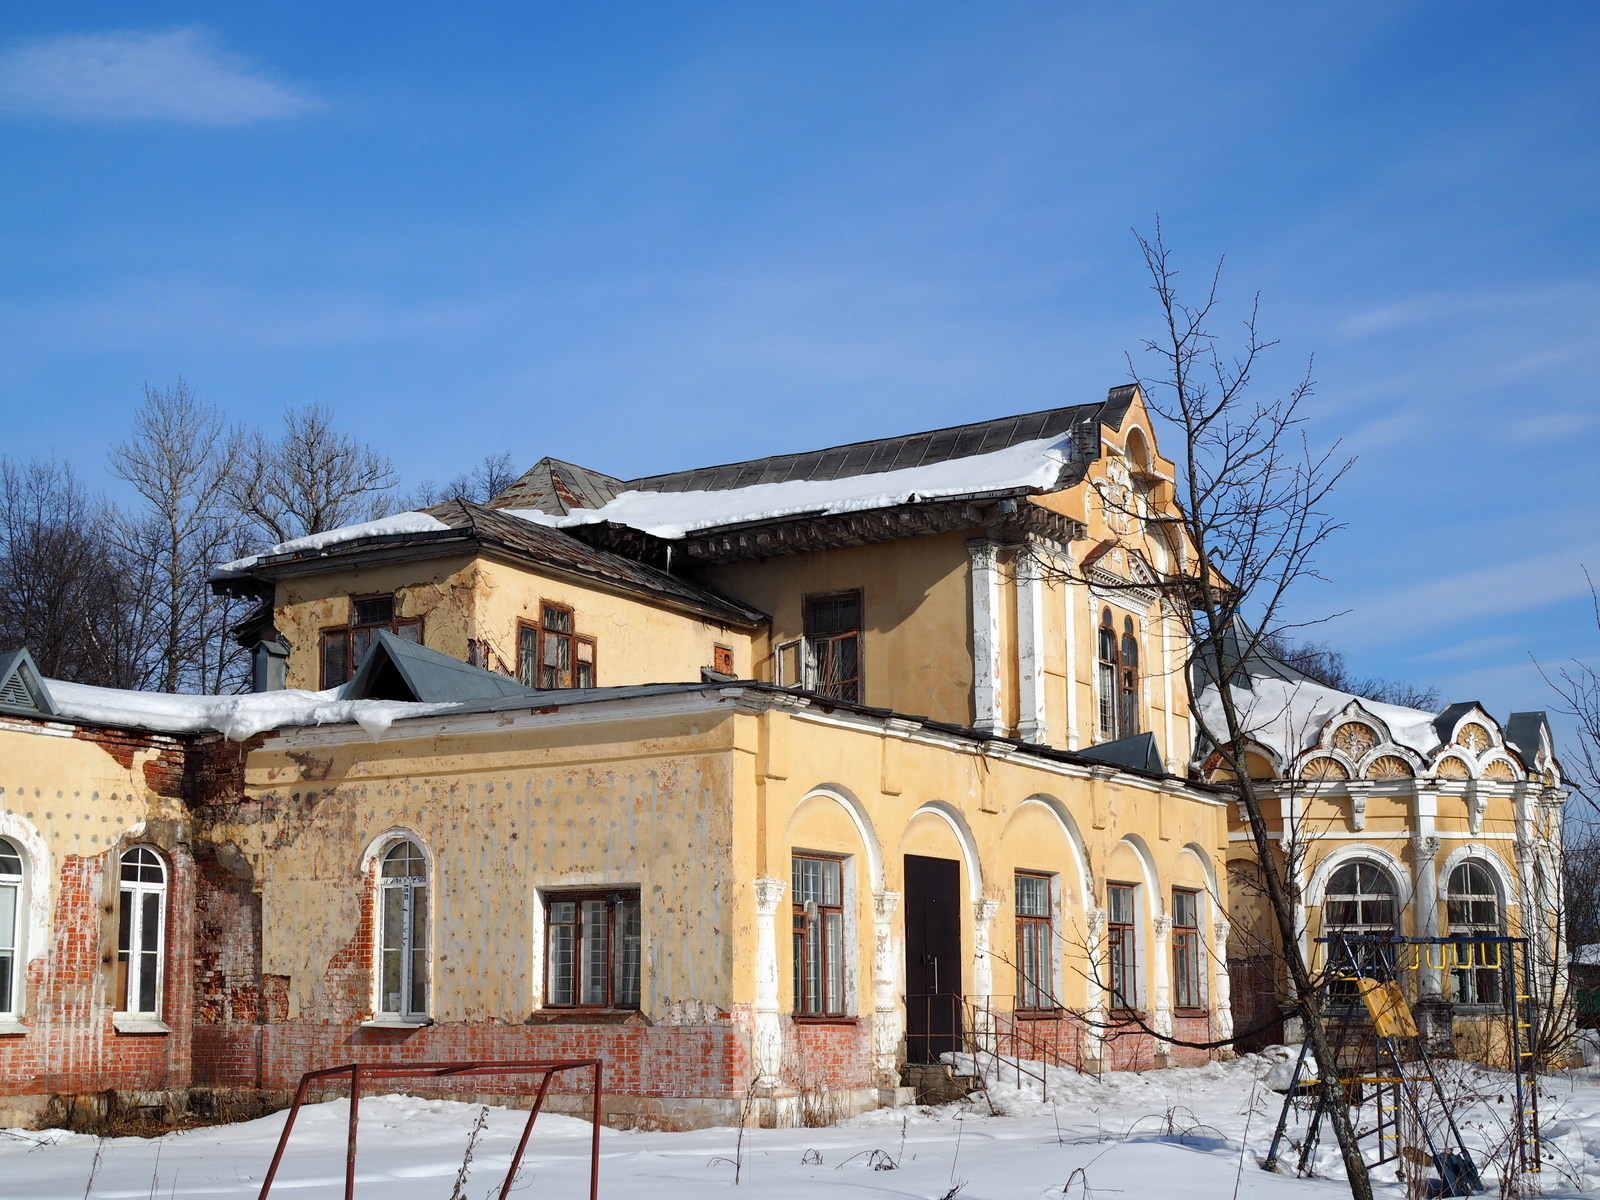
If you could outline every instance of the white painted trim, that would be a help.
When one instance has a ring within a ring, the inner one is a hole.
[[[1002,728],[1002,710],[1000,662],[998,545],[990,539],[975,539],[968,542],[970,574],[971,630],[973,662],[973,727],[983,732],[1000,732]]]
[[[792,833],[802,811],[811,800],[831,800],[843,808],[855,826],[863,847],[871,880],[871,892],[886,890],[884,860],[880,842],[873,822],[865,807],[849,790],[833,782],[813,787],[795,804],[785,828],[786,836]]]
[[[975,838],[961,813],[945,801],[933,800],[920,805],[905,822],[907,830],[919,815],[929,814],[939,817],[949,825],[961,850],[965,862],[969,884],[969,900],[976,903],[984,899],[982,866]]]
[[[1044,632],[1043,625],[1044,607],[1040,565],[1033,547],[1024,545],[1017,549],[1017,653],[1019,692],[1019,716],[1018,737],[1025,741],[1049,743],[1049,734],[1045,698]]]
[[[1520,896],[1515,877],[1501,856],[1486,846],[1474,841],[1461,845],[1445,857],[1439,868],[1439,876],[1442,882],[1442,894],[1448,899],[1450,877],[1456,867],[1467,861],[1484,861],[1495,874],[1501,888],[1501,902],[1504,908],[1520,907]]]

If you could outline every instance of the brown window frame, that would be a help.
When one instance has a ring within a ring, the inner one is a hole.
[[[1140,732],[1140,650],[1132,616],[1124,616],[1122,633],[1118,635],[1110,606],[1104,606],[1096,634],[1097,646],[1100,738],[1107,741],[1133,736]]]
[[[415,637],[410,639],[421,645],[423,641],[423,617],[398,617],[398,593],[386,592],[350,596],[350,618],[341,625],[323,627],[319,632],[319,682],[322,689],[341,686],[353,678],[360,665],[355,649],[357,633],[382,630],[399,635],[402,629],[415,629]],[[387,599],[391,605],[389,619],[385,622],[356,622],[357,605]],[[344,677],[335,680],[331,679],[328,670],[330,655],[330,640],[342,636],[344,640],[342,652]]]
[[[1107,885],[1107,990],[1112,994],[1110,1007],[1113,1012],[1129,1013],[1138,1011],[1139,999],[1138,990],[1139,976],[1138,930],[1140,922],[1138,884],[1109,881]],[[1112,898],[1114,891],[1128,894],[1131,920],[1119,921],[1113,919],[1114,908]],[[1134,996],[1127,995],[1127,984],[1132,981]],[[1122,976],[1119,986],[1119,966]]]
[[[544,1007],[558,1010],[635,1011],[641,1008],[643,969],[642,906],[640,889],[636,886],[583,890],[552,890],[544,893],[545,917],[544,944]],[[584,923],[589,913],[585,906],[597,902],[604,905],[606,917],[606,947],[605,996],[603,1002],[583,999],[587,945]],[[630,901],[638,924],[634,935],[636,942],[631,983],[633,994],[630,998],[618,980],[618,912]],[[571,971],[571,1000],[555,1000],[554,972],[556,968],[554,945],[556,928],[573,927],[573,959]],[[557,905],[573,904],[574,920],[556,921]]]
[[[804,595],[802,599],[802,635],[804,684],[807,690],[848,703],[864,703],[864,589],[856,588]],[[813,611],[825,604],[834,604],[849,599],[856,605],[854,628],[814,632]],[[836,678],[825,677],[833,674],[836,657],[846,642],[854,642],[855,669],[852,675]],[[825,670],[821,664],[825,657],[828,665]]]
[[[1014,913],[1015,919],[1017,992],[1014,998],[1014,1008],[1019,1011],[1053,1011],[1059,1007],[1053,992],[1055,943],[1053,920],[1055,877],[1046,871],[1018,870],[1014,872]],[[1023,913],[1020,898],[1021,889],[1016,885],[1024,878],[1044,883],[1045,910],[1043,914]],[[1029,977],[1025,968],[1030,956],[1030,942],[1032,959],[1037,963],[1036,978]]]
[[[849,1016],[850,1000],[846,963],[850,951],[845,920],[848,888],[848,859],[838,855],[792,851],[791,855],[792,951],[794,978],[793,1015],[799,1018],[836,1018]],[[804,860],[836,865],[838,873],[838,903],[801,901],[798,864]],[[809,986],[813,921],[821,918],[815,941],[819,959],[817,976],[821,997],[813,997]],[[829,916],[836,918],[838,932],[837,961],[830,951]],[[827,997],[836,984],[838,1007],[829,1007]]]
[[[1190,888],[1173,888],[1172,895],[1171,951],[1172,955],[1173,1008],[1181,1012],[1197,1012],[1204,1008],[1204,984],[1201,968],[1201,891]],[[1182,907],[1178,897],[1187,897],[1190,903],[1189,924],[1179,924]]]
[[[598,652],[596,638],[576,632],[576,616],[574,606],[540,599],[538,621],[519,619],[517,645],[517,679],[526,685],[547,690],[567,690],[598,687]],[[547,639],[559,639],[568,642],[566,670],[552,683],[546,683]],[[577,651],[578,646],[586,647],[589,655],[589,681],[579,683],[579,671],[583,664]],[[568,621],[566,630],[548,628],[546,623],[549,613],[564,613]],[[532,670],[528,669],[526,649],[529,641],[528,634],[532,634],[534,650]]]

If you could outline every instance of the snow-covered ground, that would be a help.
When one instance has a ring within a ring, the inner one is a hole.
[[[957,1187],[960,1200],[1071,1200],[1212,1197],[1331,1197],[1345,1194],[1330,1136],[1317,1157],[1321,1178],[1298,1180],[1259,1170],[1282,1100],[1260,1082],[1275,1061],[1269,1054],[1198,1068],[1089,1077],[1054,1071],[1047,1100],[1037,1090],[992,1079],[989,1094],[944,1107],[876,1111],[825,1129],[745,1130],[715,1129],[684,1133],[602,1131],[600,1195],[615,1200],[681,1200],[716,1195],[776,1198],[939,1200]],[[0,1134],[0,1195],[12,1200],[150,1200],[161,1197],[254,1197],[285,1119],[281,1113],[263,1120],[147,1138],[100,1139],[57,1132]],[[478,1106],[389,1096],[364,1098],[361,1109],[357,1195],[385,1200],[450,1200]],[[1545,1116],[1549,1160],[1535,1194],[1578,1197],[1600,1187],[1600,1078],[1591,1070],[1546,1079]],[[337,1101],[303,1111],[272,1195],[301,1200],[342,1195],[347,1104]],[[590,1126],[572,1117],[541,1115],[514,1195],[549,1200],[586,1197]],[[490,1108],[462,1196],[475,1200],[495,1196],[526,1114]],[[1496,1090],[1505,1078],[1472,1071],[1454,1083],[1488,1094],[1491,1104],[1464,1107],[1458,1116],[1475,1151],[1502,1140]],[[1391,1164],[1376,1171],[1380,1195],[1402,1196]],[[1495,1194],[1494,1167],[1484,1164],[1488,1194]]]

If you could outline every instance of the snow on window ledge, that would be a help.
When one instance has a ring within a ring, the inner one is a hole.
[[[14,1016],[0,1016],[0,1037],[25,1035],[30,1032],[29,1028]]]
[[[151,1014],[116,1013],[112,1018],[113,1027],[119,1034],[156,1034],[163,1035],[171,1033],[171,1028],[159,1018]]]

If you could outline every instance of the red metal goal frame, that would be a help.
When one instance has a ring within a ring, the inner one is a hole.
[[[355,1168],[359,1106],[363,1080],[390,1079],[459,1078],[514,1074],[541,1075],[529,1116],[499,1192],[499,1200],[506,1200],[554,1075],[565,1071],[593,1070],[590,1200],[598,1200],[598,1174],[603,1064],[601,1059],[572,1059],[568,1060],[479,1062],[353,1063],[303,1074],[257,1200],[266,1200],[285,1151],[296,1118],[312,1083],[347,1075],[351,1083],[344,1196],[346,1200],[354,1200]]]

